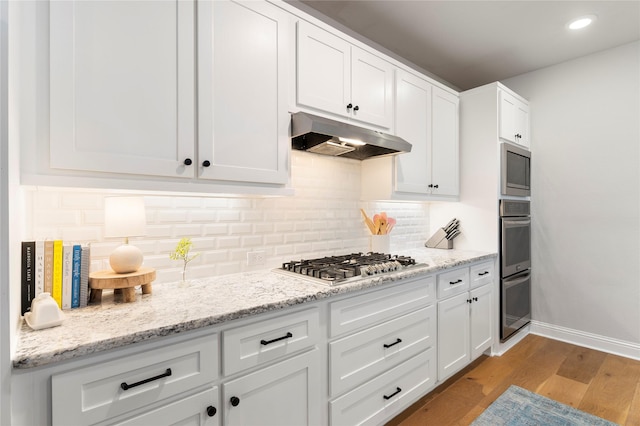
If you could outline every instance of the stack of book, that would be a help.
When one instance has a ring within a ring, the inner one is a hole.
[[[83,307],[87,305],[89,294],[88,282],[89,278],[90,250],[89,245],[71,244],[66,244],[61,240],[47,240],[43,241],[22,241],[22,248],[21,314],[30,310],[32,300],[39,294],[45,292],[50,293],[61,309],[69,309]]]

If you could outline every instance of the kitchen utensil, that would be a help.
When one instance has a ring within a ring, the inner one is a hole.
[[[446,239],[448,240],[452,240],[460,234],[461,232],[461,231],[457,229],[448,234],[447,233]]]
[[[455,218],[451,220],[443,229],[448,233],[454,230],[459,226],[459,221]]]
[[[446,232],[447,232],[454,226],[456,219],[457,218],[454,218],[450,220],[443,228],[445,231]]]
[[[380,221],[380,216],[376,214],[374,217],[374,230],[373,235],[377,235],[379,234],[381,222]]]
[[[388,218],[387,229],[387,233],[390,233],[393,228],[394,227],[396,223],[396,219],[391,217]]]
[[[388,234],[388,224],[387,219],[386,217],[382,217],[381,216],[380,221],[379,235],[384,235]]]
[[[365,222],[371,233],[371,234],[375,234],[375,230],[373,221],[368,216],[364,210],[364,209],[361,208],[360,210],[364,218]]]

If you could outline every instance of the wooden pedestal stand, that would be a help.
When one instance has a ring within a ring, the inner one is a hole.
[[[122,293],[124,302],[134,302],[136,299],[134,287],[142,285],[142,294],[152,294],[152,288],[151,283],[156,277],[156,269],[143,267],[137,271],[131,273],[119,274],[111,270],[104,270],[91,273],[89,279],[89,285],[91,290],[90,297],[90,303],[101,303],[103,289],[114,289],[114,294]]]

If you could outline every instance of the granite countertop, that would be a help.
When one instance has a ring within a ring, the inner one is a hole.
[[[228,275],[191,281],[185,285],[177,283],[153,283],[153,295],[142,295],[137,291],[137,300],[133,303],[122,303],[110,293],[103,294],[102,304],[79,309],[65,311],[66,318],[61,326],[35,331],[30,329],[23,321],[19,332],[17,348],[13,363],[14,368],[23,369],[41,366],[128,345],[134,343],[196,329],[312,301],[379,286],[406,278],[415,277],[474,262],[496,258],[497,253],[428,249],[410,250],[401,254],[413,256],[422,265],[396,272],[372,277],[332,287],[307,280],[266,270]],[[124,320],[126,327],[121,326]]]

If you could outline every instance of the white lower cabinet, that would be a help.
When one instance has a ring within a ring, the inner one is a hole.
[[[164,405],[159,408],[121,422],[114,423],[114,425],[123,426],[152,425],[161,425],[166,424],[170,425],[191,426],[216,426],[220,425],[220,416],[218,405],[218,388],[214,387],[207,390],[185,398],[170,404]]]
[[[52,398],[52,424],[61,426],[76,425],[88,425],[110,420],[166,399],[180,397],[198,388],[214,382],[218,374],[218,348],[217,333],[184,343],[167,346],[157,350],[119,358],[106,362],[53,375],[51,380]],[[202,414],[210,404],[216,407],[217,401],[211,400],[201,407]]]
[[[493,344],[492,319],[495,315],[492,306],[493,262],[471,267],[472,274],[470,279],[470,267],[442,274],[438,278],[438,380],[443,381],[464,367],[470,362],[478,357]],[[469,280],[475,288],[469,290]]]
[[[223,405],[225,412],[224,424],[226,425],[297,426],[318,424],[322,407],[321,396],[318,386],[321,380],[320,374],[319,351],[316,349],[271,366],[259,370],[223,384]]]
[[[437,378],[435,351],[436,336],[435,277],[428,276],[359,296],[348,298],[332,303],[330,312],[333,335],[344,336],[329,342],[329,377],[330,411],[330,425],[380,424],[396,415],[434,386]],[[351,333],[345,336],[343,332],[347,331]]]
[[[360,425],[372,425],[381,424],[398,414],[409,405],[432,389],[436,381],[436,360],[434,348],[425,351],[346,394],[330,402],[330,420],[332,426],[341,425],[347,426]]]

